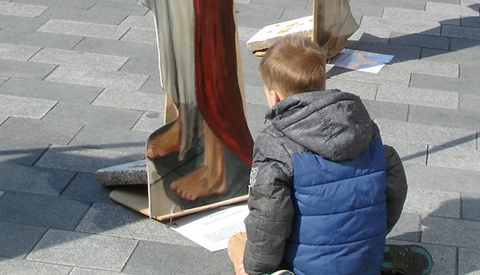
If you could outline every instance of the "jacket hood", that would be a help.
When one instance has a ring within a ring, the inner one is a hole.
[[[301,93],[286,98],[275,105],[266,113],[266,118],[272,120],[272,126],[277,129],[284,135],[312,152],[332,161],[341,161],[354,159],[364,152],[369,145],[373,135],[374,125],[365,107],[358,96],[335,89],[329,90]]]

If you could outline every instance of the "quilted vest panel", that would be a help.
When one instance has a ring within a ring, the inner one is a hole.
[[[366,274],[370,275],[379,274],[385,242],[386,232],[386,204],[385,199],[386,177],[386,159],[381,139],[375,139],[363,154],[353,160],[338,162],[330,161],[312,153],[301,153],[292,155],[294,170],[294,182],[293,186],[295,214],[291,236],[288,240],[284,260],[295,274]]]

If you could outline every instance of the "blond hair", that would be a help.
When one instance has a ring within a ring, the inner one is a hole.
[[[325,62],[326,58],[319,45],[308,38],[292,35],[284,38],[276,43],[267,51],[260,64],[259,71],[265,86],[269,89],[273,89],[282,93],[286,96],[304,92],[325,90],[325,83],[326,79],[325,70]]]

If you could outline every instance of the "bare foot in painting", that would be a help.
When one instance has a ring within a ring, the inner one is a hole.
[[[180,150],[180,144],[181,124],[180,117],[174,123],[168,130],[149,141],[147,145],[146,155],[150,158],[156,158],[165,156],[171,153],[176,152]]]
[[[220,171],[220,173],[216,173],[211,171],[210,167],[204,166],[173,182],[170,186],[171,189],[177,193],[177,195],[184,199],[193,201],[200,197],[204,197],[216,194],[224,193],[226,190],[226,184],[224,178],[224,171]]]
[[[170,184],[170,188],[182,198],[188,200],[195,200],[198,198],[226,192],[224,153],[224,147],[221,143],[211,131],[208,126],[204,123],[205,136],[204,166],[197,169],[182,177]]]

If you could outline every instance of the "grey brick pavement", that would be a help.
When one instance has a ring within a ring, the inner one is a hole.
[[[113,202],[108,197],[110,190],[97,184],[94,173],[97,169],[142,159],[146,137],[163,123],[164,99],[160,84],[152,14],[136,0],[0,0],[0,274],[63,274],[68,275],[171,274],[234,274],[225,251],[211,253],[170,229],[164,224],[147,218]],[[480,274],[480,161],[479,144],[480,120],[480,83],[478,79],[480,56],[480,0],[350,0],[354,16],[361,23],[359,31],[352,36],[349,48],[394,55],[394,60],[376,75],[328,67],[328,88],[340,88],[360,96],[380,128],[385,142],[394,146],[404,161],[410,188],[404,212],[388,240],[393,243],[420,243],[432,253],[435,263],[432,274]],[[263,26],[311,14],[311,0],[235,0],[246,90],[247,120],[254,138],[265,126],[263,116],[267,108],[257,70],[260,59],[247,52],[245,42]]]

